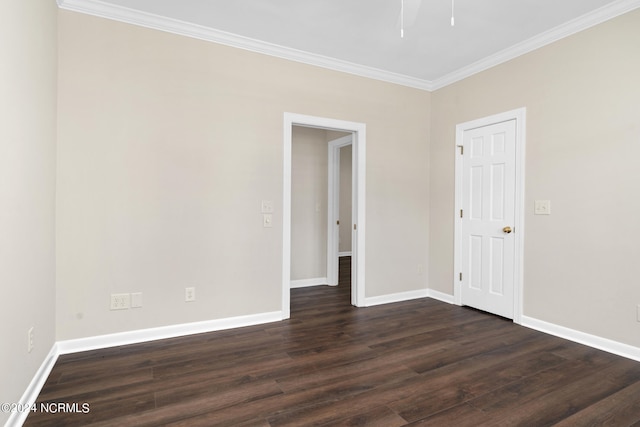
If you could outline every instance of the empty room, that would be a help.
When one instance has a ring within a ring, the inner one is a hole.
[[[0,313],[0,423],[10,426],[68,426],[533,425],[637,425],[640,421],[640,244],[640,167],[640,0],[488,1],[419,0],[282,2],[269,0],[2,0],[0,19],[0,276],[5,304]]]

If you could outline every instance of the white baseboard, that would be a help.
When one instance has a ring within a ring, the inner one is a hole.
[[[428,289],[427,292],[427,296],[430,298],[438,300],[442,302],[448,303],[451,304],[455,304],[455,299],[453,295],[451,295],[430,289]]]
[[[339,252],[338,255],[339,257],[352,256],[352,251],[346,251],[342,252]]]
[[[634,360],[640,361],[640,348],[597,336],[564,327],[526,316],[522,316],[522,321],[521,325],[533,329],[598,349],[614,354]]]
[[[21,407],[29,407],[34,404],[58,358],[59,354],[57,344],[54,343],[49,353],[34,376],[21,398],[19,403]],[[11,413],[11,414],[5,425],[6,426],[22,426],[30,412],[31,411],[24,411],[20,412],[16,411]]]
[[[411,291],[368,298],[366,300],[366,306],[372,306],[390,303],[405,301],[427,297],[451,304],[456,304],[453,295],[446,294],[441,292],[430,289],[425,290],[421,290]]]
[[[257,314],[175,325],[103,335],[57,342],[58,354],[65,354],[111,347],[138,343],[195,334],[274,322],[283,320],[283,316],[281,311]]]
[[[154,328],[62,341],[55,343],[20,399],[20,404],[27,405],[34,403],[57,360],[59,355],[150,341],[221,330],[281,321],[283,319],[281,311],[258,314]],[[522,326],[527,327],[637,361],[640,361],[640,348],[557,325],[522,315]],[[366,306],[372,306],[428,297],[448,303],[453,304],[453,296],[429,289],[424,289],[380,296],[366,299]],[[28,416],[28,412],[14,412],[9,417],[6,426],[21,426]]]
[[[640,361],[640,348],[608,339],[575,330],[547,322],[526,316],[522,316],[520,325],[542,332],[585,345],[630,359]],[[455,304],[454,296],[428,289],[428,297],[450,304]]]
[[[365,303],[367,307],[391,303],[411,300],[415,299],[424,298],[428,296],[428,291],[425,289],[421,290],[417,290],[385,295],[374,297],[366,298]]]
[[[290,288],[299,288],[315,286],[322,285],[328,285],[328,280],[325,276],[321,278],[302,279],[298,280],[291,280],[290,284]]]
[[[34,376],[19,402],[22,406],[27,407],[35,402],[57,360],[59,355],[119,346],[188,335],[281,321],[283,316],[281,311],[235,317],[146,329],[56,342]],[[4,426],[21,426],[27,418],[29,411],[23,412],[13,412]]]
[[[571,329],[523,315],[521,318],[521,325],[532,329],[595,348],[633,360],[640,361],[640,348],[605,338]],[[450,304],[455,304],[455,300],[453,296],[430,289],[427,292],[429,297]]]

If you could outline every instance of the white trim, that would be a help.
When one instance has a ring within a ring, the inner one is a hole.
[[[34,404],[58,358],[59,354],[57,342],[56,344],[55,342],[50,351],[37,371],[19,401],[19,406],[26,407],[30,406]],[[5,425],[8,426],[22,426],[30,412],[28,411],[17,411],[11,413]]]
[[[352,224],[357,224],[357,230],[353,227],[351,238],[352,258],[351,263],[352,269],[351,274],[352,288],[351,297],[353,306],[363,306],[366,300],[365,283],[365,240],[366,223],[365,219],[366,215],[366,125],[353,123],[359,128],[352,131]]]
[[[313,286],[328,285],[328,280],[325,276],[321,278],[315,278],[305,279],[291,280],[290,285],[290,289],[297,288],[311,287]]]
[[[97,336],[56,342],[43,362],[20,399],[19,404],[25,408],[35,403],[44,385],[60,355],[119,346],[190,335],[195,334],[269,323],[283,320],[282,312],[269,312],[257,314],[182,324]],[[21,426],[25,421],[30,411],[16,412],[10,414],[5,426]]]
[[[399,293],[389,294],[373,297],[366,298],[366,306],[368,307],[385,304],[406,301],[428,297],[428,290],[424,289],[423,290],[419,290],[403,292]]]
[[[274,312],[223,319],[142,330],[57,342],[53,346],[20,399],[20,405],[25,406],[35,403],[59,356],[58,355],[144,342],[158,339],[171,338],[193,334],[280,321],[281,317],[281,312]],[[520,325],[542,332],[640,362],[640,348],[550,323],[523,315]],[[367,306],[372,306],[427,297],[439,300],[446,303],[454,303],[453,297],[447,294],[430,290],[412,291],[375,297],[367,298]],[[12,412],[5,425],[10,426],[19,426],[25,422],[29,412]]]
[[[514,322],[518,324],[522,322],[524,298],[524,242],[526,230],[525,229],[525,210],[526,150],[526,108],[522,108],[513,111],[516,121],[516,177],[515,188],[516,192],[515,199],[515,246],[514,263],[515,261],[514,276],[515,283],[514,290]]]
[[[59,7],[68,10],[175,34],[225,45],[254,52],[346,73],[424,90],[431,90],[431,82],[426,80],[379,69],[278,45],[191,23],[97,0],[58,0]]]
[[[339,246],[339,227],[335,224],[339,216],[340,156],[339,150],[334,147],[338,140],[334,141],[330,141],[327,146],[328,156],[328,165],[327,206],[327,223],[326,270],[329,286],[337,286],[339,279],[339,269],[337,253]]]
[[[59,354],[66,354],[99,349],[132,344],[209,332],[282,321],[283,317],[281,312],[267,312],[256,314],[204,321],[172,325],[161,327],[129,331],[97,336],[61,341],[57,342]]]
[[[429,91],[439,89],[495,66],[616,17],[640,7],[640,0],[618,0],[487,57],[432,81],[391,72],[286,47],[194,24],[96,0],[57,0],[59,7],[68,10],[198,39],[320,67],[373,79]]]
[[[350,251],[343,251],[345,252],[340,252],[338,253],[338,257],[341,257],[352,256],[352,252]]]
[[[511,120],[516,120],[516,157],[515,208],[514,237],[515,241],[514,268],[514,310],[513,321],[517,324],[521,323],[523,300],[524,237],[525,233],[524,223],[525,209],[524,205],[525,183],[526,117],[526,108],[520,108],[456,125],[456,133],[455,144],[452,148],[456,150],[455,161],[455,175],[454,236],[454,272],[453,283],[455,304],[462,305],[462,293],[458,274],[462,271],[462,233],[459,213],[462,208],[462,156],[458,147],[463,145],[463,136],[465,131]]]
[[[436,90],[513,59],[572,35],[631,11],[640,7],[640,0],[618,0],[549,30],[507,48],[430,82],[431,90]]]
[[[339,226],[335,225],[340,216],[340,148],[352,145],[353,135],[347,135],[340,138],[328,142],[328,175],[327,226],[327,276],[329,280],[328,285],[337,287],[339,279],[339,268],[338,264],[339,252]]]
[[[448,294],[437,291],[428,288],[427,292],[427,296],[430,298],[443,302],[450,304],[456,304],[455,299],[453,295]]]
[[[640,362],[640,348],[597,336],[575,330],[526,316],[522,316],[522,320],[521,325],[532,329],[585,345],[627,358]]]
[[[287,114],[285,112],[283,130],[284,136],[283,159],[284,170],[283,173],[283,218],[282,222],[283,244],[282,267],[282,288],[281,303],[283,316],[284,320],[290,318],[290,285],[291,263],[291,199],[292,175],[291,171],[292,165],[292,119],[288,119]]]
[[[366,224],[365,220],[366,194],[366,124],[286,112],[283,116],[283,209],[282,292],[282,312],[285,319],[290,317],[291,222],[291,203],[292,129],[293,125],[308,127],[352,132],[353,162],[353,193],[354,197],[353,212],[353,224],[357,224],[357,231],[353,231],[352,250],[353,256],[352,267],[352,304],[365,307],[365,240]]]

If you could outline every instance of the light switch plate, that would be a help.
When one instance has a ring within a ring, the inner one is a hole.
[[[188,287],[186,288],[185,289],[185,302],[192,302],[196,300],[195,293],[195,287]]]
[[[264,213],[273,213],[274,211],[273,201],[269,200],[262,200],[261,208],[261,212]]]
[[[141,308],[142,306],[142,292],[134,292],[136,293],[131,293],[131,308]]]
[[[535,200],[534,205],[534,214],[537,215],[550,215],[550,200]]]

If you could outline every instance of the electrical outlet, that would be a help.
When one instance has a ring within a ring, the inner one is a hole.
[[[142,306],[142,292],[131,293],[131,308],[141,308]]]
[[[111,294],[111,299],[110,310],[121,310],[130,308],[130,294],[126,293],[121,294]]]
[[[28,331],[28,351],[29,353],[33,350],[34,346],[34,327],[31,327]]]
[[[185,288],[185,302],[191,302],[195,301],[195,287],[189,287]]]

